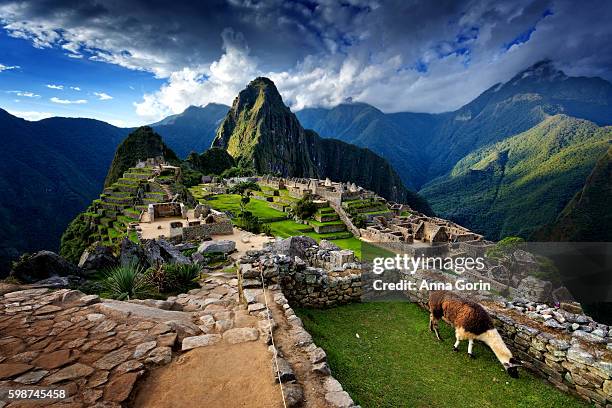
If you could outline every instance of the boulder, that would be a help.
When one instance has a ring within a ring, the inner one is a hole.
[[[561,304],[561,303],[565,303],[574,302],[575,300],[568,289],[564,286],[562,286],[552,291],[552,295],[554,302]]]
[[[124,238],[121,244],[121,250],[120,254],[119,261],[122,266],[126,266],[132,264],[139,264],[144,265],[146,262],[146,258],[142,247],[132,241],[128,238]]]
[[[531,276],[529,276],[521,281],[517,289],[517,296],[528,300],[532,302],[547,303],[552,301],[552,283],[548,281],[544,281]]]
[[[25,283],[31,283],[49,278],[55,276],[81,275],[80,269],[56,253],[44,250],[31,255],[27,254],[23,255],[13,267],[11,271],[12,276]]]
[[[77,286],[84,281],[80,276],[72,275],[66,276],[55,276],[35,282],[34,284],[36,287],[57,288],[64,288]]]
[[[191,259],[184,255],[170,243],[168,241],[161,239],[156,240],[143,240],[141,245],[148,265],[152,266],[164,263],[168,263],[187,264],[191,263]]]
[[[320,249],[327,250],[335,251],[340,249],[337,245],[332,242],[328,240],[322,239],[319,243],[319,245]]]
[[[85,275],[99,271],[103,271],[111,268],[117,266],[118,261],[113,252],[112,248],[97,242],[86,249],[82,254],[78,265],[83,271]]]
[[[272,252],[287,255],[292,258],[296,256],[300,257],[302,259],[308,259],[305,255],[307,249],[317,245],[316,241],[314,239],[307,236],[293,236],[282,240],[278,240],[271,245],[272,249]]]
[[[198,249],[198,253],[230,253],[234,251],[236,247],[236,242],[229,240],[213,240],[209,241],[206,241],[201,244]]]

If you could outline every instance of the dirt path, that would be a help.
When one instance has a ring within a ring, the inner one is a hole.
[[[168,408],[197,406],[215,408],[235,408],[242,407],[265,408],[281,408],[282,404],[279,385],[275,383],[271,374],[271,359],[266,347],[262,342],[251,342],[234,345],[221,344],[194,349],[186,353],[170,364],[152,371],[136,391],[136,396],[131,407]]]

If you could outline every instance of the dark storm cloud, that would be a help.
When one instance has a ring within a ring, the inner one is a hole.
[[[11,35],[28,39],[37,47],[62,47],[73,57],[85,57],[152,72],[169,80],[158,92],[146,96],[138,106],[138,114],[152,117],[178,111],[190,103],[230,102],[232,94],[253,75],[265,74],[277,81],[285,99],[295,107],[335,104],[348,97],[372,103],[386,110],[442,111],[456,108],[497,82],[507,80],[517,72],[544,58],[550,58],[561,68],[574,75],[598,75],[612,80],[612,4],[604,1],[537,0],[533,1],[453,0],[427,1],[321,0],[317,1],[241,0],[195,2],[194,1],[50,1],[0,2],[0,14],[4,27]]]

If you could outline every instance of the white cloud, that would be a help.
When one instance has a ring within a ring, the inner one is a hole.
[[[177,4],[162,15],[144,2],[105,2],[103,7],[92,1],[81,8],[60,2],[41,9],[32,1],[8,1],[0,6],[0,23],[11,36],[29,40],[36,47],[57,47],[71,57],[107,62],[131,69],[151,72],[167,81],[155,92],[148,92],[134,107],[142,119],[155,120],[167,115],[180,112],[190,105],[203,105],[210,102],[231,103],[237,92],[256,76],[265,75],[274,80],[286,101],[294,110],[309,106],[331,106],[348,98],[369,103],[389,112],[406,110],[436,112],[454,109],[468,102],[491,85],[508,79],[517,72],[544,58],[552,58],[569,74],[612,78],[612,44],[609,40],[612,30],[609,20],[610,5],[605,2],[590,2],[588,6],[571,0],[533,1],[528,0],[512,1],[472,0],[464,2],[447,2],[444,7],[424,1],[406,6],[404,1],[384,2],[353,0],[346,2],[315,1],[312,8],[295,2],[235,0],[219,9],[209,5],[184,7]],[[218,34],[225,27],[233,27],[249,39],[249,51],[240,35],[231,30],[223,30],[223,50],[218,47]],[[528,42],[517,41],[526,31],[531,33]]]
[[[103,101],[105,100],[109,100],[113,99],[113,97],[103,92],[93,92],[94,95],[98,97],[99,100]]]
[[[0,63],[0,72],[11,70],[19,69],[21,67],[16,65],[12,66],[8,66]]]
[[[76,91],[81,91],[81,88],[80,87],[70,86],[70,89]]]
[[[159,91],[151,94],[144,94],[142,102],[134,104],[138,115],[145,119],[153,121],[160,119],[168,115],[179,113],[191,105],[205,105],[212,102],[229,104],[241,89],[258,74],[257,61],[249,55],[249,49],[236,39],[231,30],[225,30],[223,34],[223,48],[225,52],[220,58],[209,65],[196,68],[185,68],[171,74],[168,82],[161,87]]]
[[[53,114],[48,112],[28,111],[23,111],[7,110],[9,113],[15,116],[20,117],[29,121],[36,121],[54,116]]]
[[[64,88],[64,86],[63,85],[47,84],[46,87],[52,89],[59,90],[63,90]]]
[[[51,102],[59,104],[83,104],[87,103],[87,100],[84,99],[74,100],[61,99],[56,97],[49,98]]]
[[[40,95],[34,93],[29,91],[21,91],[15,90],[17,91],[7,91],[7,93],[15,94],[16,95],[21,97],[34,98],[40,98]]]

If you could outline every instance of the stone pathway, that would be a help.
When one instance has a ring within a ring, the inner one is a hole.
[[[0,406],[14,407],[29,406],[97,406],[114,407],[127,400],[137,379],[143,374],[146,365],[167,364],[172,359],[172,349],[183,326],[189,327],[189,320],[179,321],[174,325],[136,317],[128,319],[104,305],[96,295],[86,296],[77,291],[63,290],[35,289],[5,294],[0,300],[1,309],[0,320],[0,387],[4,389],[47,387],[65,389],[67,397],[59,401],[42,401],[38,402],[8,401],[6,394],[0,397]]]
[[[282,406],[274,356],[276,352],[283,390],[289,407],[305,406],[314,408],[355,406],[349,396],[330,375],[324,351],[316,346],[276,285],[267,289],[268,312],[263,290],[255,285],[256,279],[240,291],[238,279],[234,275],[218,272],[201,281],[201,287],[165,300],[136,300],[127,302],[101,299],[95,295],[88,296],[73,290],[32,289],[8,293],[0,297],[0,389],[31,388],[59,388],[66,391],[66,399],[38,401],[8,400],[6,392],[0,394],[0,408],[40,406],[61,407],[98,407],[145,406],[140,392],[148,394],[158,392],[161,397],[146,400],[155,402],[153,406],[174,406],[159,403],[164,395],[181,389],[147,385],[165,378],[179,378],[190,366],[195,375],[213,382],[203,387],[192,386],[190,398],[196,398],[203,393],[218,407],[234,407],[251,393],[255,399],[249,405],[267,407]],[[220,379],[233,368],[243,368],[239,375],[243,384],[258,384],[258,390],[243,389],[243,394],[224,392],[238,380],[227,378],[224,386],[214,387],[216,379]],[[272,347],[271,331],[276,338],[276,348]],[[232,360],[233,367],[226,366]]]
[[[213,277],[203,282],[203,287],[164,301],[156,300],[125,302],[109,300],[101,301],[97,295],[86,296],[77,291],[36,289],[8,293],[0,298],[0,388],[51,387],[65,389],[68,397],[59,401],[42,401],[38,403],[8,400],[6,395],[0,395],[0,407],[43,406],[120,406],[128,401],[137,380],[150,368],[170,363],[174,355],[182,351],[217,343],[235,344],[260,339],[259,319],[251,315],[245,306],[238,305],[237,280],[224,277]]]

